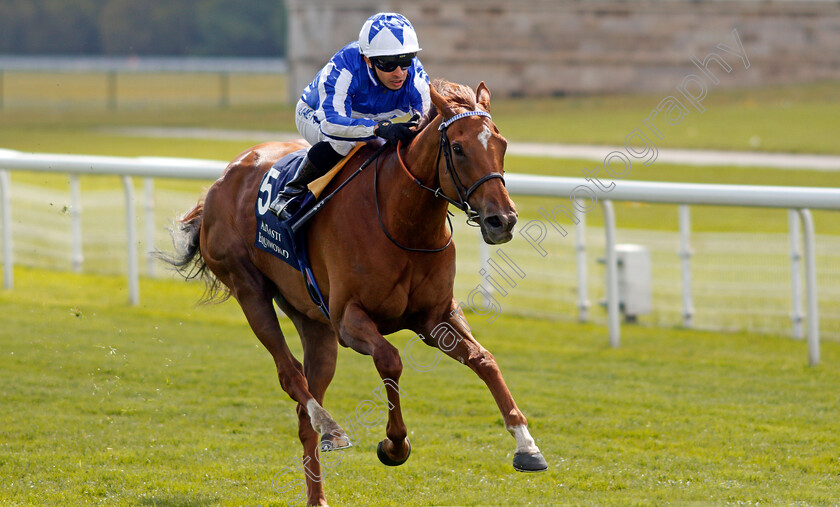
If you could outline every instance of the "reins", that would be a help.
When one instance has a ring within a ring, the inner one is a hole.
[[[292,230],[296,232],[317,213],[345,186],[365,169],[368,165],[379,157],[387,148],[388,144],[384,143],[355,171],[331,193],[322,199],[310,210],[301,217],[298,221],[291,225]]]
[[[485,175],[468,188],[462,183],[458,175],[452,160],[452,149],[446,131],[451,124],[460,119],[471,116],[484,116],[492,119],[490,114],[484,111],[475,110],[460,113],[441,123],[438,129],[441,133],[440,140],[440,144],[436,161],[436,167],[439,166],[441,152],[444,154],[446,169],[452,179],[453,184],[458,193],[459,203],[447,197],[441,192],[441,196],[466,213],[467,217],[467,224],[473,226],[479,226],[478,221],[479,214],[471,208],[468,202],[471,195],[484,183],[492,179],[497,178],[501,179],[504,186],[504,178],[502,174],[497,172],[493,172]]]
[[[485,175],[479,179],[468,188],[462,183],[452,159],[452,148],[448,137],[446,133],[449,126],[457,120],[471,116],[483,116],[491,118],[490,114],[484,111],[475,110],[460,113],[441,123],[437,130],[441,131],[439,148],[437,153],[435,167],[439,167],[441,155],[443,153],[446,166],[446,171],[450,176],[458,196],[458,200],[452,199],[445,194],[440,186],[435,190],[425,185],[415,176],[411,172],[401,159],[399,146],[397,150],[397,157],[400,165],[418,186],[449,202],[467,214],[467,224],[473,226],[479,226],[478,221],[479,213],[470,207],[468,201],[472,194],[484,183],[492,179],[499,178],[504,185],[504,178],[501,173],[493,172]]]
[[[379,162],[377,159],[374,169],[374,198],[376,206],[377,215],[382,231],[389,240],[401,249],[412,252],[429,253],[437,253],[442,251],[449,247],[453,240],[453,228],[451,218],[447,214],[447,219],[450,231],[447,243],[441,247],[432,249],[428,249],[408,247],[401,244],[393,237],[390,234],[387,230],[382,219],[378,196],[378,170]],[[431,190],[425,186],[409,172],[415,182],[422,187]],[[399,143],[396,149],[399,160]]]
[[[491,118],[490,114],[484,111],[475,110],[460,113],[441,123],[437,130],[441,131],[439,148],[437,153],[435,166],[436,171],[440,164],[441,153],[443,153],[446,166],[446,172],[449,173],[458,196],[458,200],[452,199],[444,193],[440,185],[436,190],[427,186],[408,169],[401,157],[399,141],[396,147],[396,154],[399,165],[408,176],[421,188],[432,193],[436,197],[443,198],[451,204],[465,212],[467,216],[467,224],[473,226],[481,226],[478,222],[479,213],[471,208],[468,202],[471,195],[484,183],[492,179],[499,178],[504,185],[504,178],[501,173],[493,172],[485,175],[479,179],[468,188],[462,183],[452,159],[452,150],[450,142],[446,133],[449,126],[457,120],[471,116],[482,116]],[[450,216],[446,215],[450,230],[449,242],[442,247],[435,249],[417,249],[404,246],[398,242],[388,233],[382,220],[378,197],[378,160],[374,168],[374,198],[376,205],[378,219],[383,232],[390,241],[402,249],[414,252],[426,252],[433,253],[443,251],[451,244],[453,237],[453,230]]]
[[[456,170],[452,157],[452,148],[446,132],[449,126],[457,120],[471,116],[482,116],[491,118],[490,114],[484,111],[475,110],[460,113],[441,123],[438,129],[441,133],[435,166],[436,171],[440,164],[441,155],[443,152],[446,169],[458,194],[457,200],[451,198],[444,193],[440,185],[436,190],[427,186],[409,170],[401,158],[399,142],[395,148],[399,165],[412,181],[421,188],[432,193],[436,197],[442,198],[467,214],[467,224],[473,226],[479,226],[478,221],[479,213],[471,208],[468,202],[471,195],[483,184],[491,179],[500,178],[504,185],[504,178],[501,173],[493,172],[483,176],[467,188],[462,182]],[[351,175],[331,193],[320,201],[295,223],[290,226],[295,233],[318,212],[346,185],[359,174],[366,167],[375,160],[373,189],[378,221],[386,237],[393,243],[401,249],[412,252],[435,253],[443,251],[451,245],[453,238],[453,228],[449,212],[447,216],[450,232],[448,241],[443,247],[428,249],[408,247],[399,243],[387,230],[382,219],[378,196],[378,170],[379,162],[378,158],[391,143],[385,143]]]

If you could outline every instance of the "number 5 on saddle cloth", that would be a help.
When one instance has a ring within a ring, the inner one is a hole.
[[[269,205],[278,193],[282,191],[287,183],[296,177],[306,153],[306,149],[299,150],[283,157],[265,174],[261,182],[255,205],[256,223],[256,233],[255,246],[260,249],[276,256],[302,273],[309,295],[325,316],[329,319],[329,311],[312,272],[305,240],[306,224],[316,211],[315,207],[319,204],[318,197],[327,185],[343,166],[365,143],[358,143],[355,147],[325,175],[309,184],[309,191],[297,198],[304,200],[288,220],[282,221],[269,209]],[[322,206],[335,192],[320,202]]]

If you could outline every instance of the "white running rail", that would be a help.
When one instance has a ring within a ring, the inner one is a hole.
[[[612,201],[680,204],[680,251],[683,280],[683,324],[690,328],[693,311],[690,284],[690,226],[689,205],[721,205],[725,206],[786,208],[790,210],[793,302],[801,301],[798,263],[803,259],[805,264],[805,310],[809,363],[815,366],[819,361],[819,323],[817,300],[814,226],[809,209],[840,210],[840,188],[788,187],[647,182],[618,180],[608,193],[599,189],[597,194],[590,181],[580,178],[549,177],[507,174],[507,189],[514,195],[546,196],[565,199],[578,194],[581,187],[586,187],[587,195],[600,201],[605,215],[606,255],[606,287],[610,346],[617,347],[620,342],[620,328],[615,247],[615,222]],[[70,174],[71,178],[71,200],[78,200],[78,184],[76,178],[80,175],[121,175],[125,193],[129,293],[131,305],[139,304],[139,263],[136,252],[137,236],[132,177],[145,178],[146,214],[153,213],[151,180],[155,178],[214,180],[221,175],[228,162],[210,160],[148,157],[129,158],[80,155],[34,154],[0,149],[0,210],[2,214],[2,225],[4,288],[11,289],[13,285],[10,186],[9,171],[20,170]],[[585,270],[585,246],[581,230],[585,225],[585,214],[579,209],[575,213],[579,220],[576,241],[578,271]],[[71,212],[74,268],[80,266],[81,238],[75,231],[79,231],[79,213]],[[586,320],[589,304],[584,286],[578,289],[580,320]],[[793,311],[794,337],[802,338],[802,309],[795,305]],[[802,229],[804,252],[798,252],[799,221]],[[79,209],[78,202],[71,202],[71,210]],[[586,212],[596,204],[591,198]],[[575,200],[566,208],[574,210]]]

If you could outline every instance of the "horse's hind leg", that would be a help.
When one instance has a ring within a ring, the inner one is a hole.
[[[264,275],[245,259],[249,258],[246,252],[223,252],[225,259],[235,259],[233,263],[220,261],[203,247],[202,254],[207,264],[218,278],[228,287],[242,309],[252,330],[272,356],[275,362],[281,387],[292,399],[305,407],[315,430],[322,434],[343,434],[343,431],[311,393],[301,365],[290,352],[279,324],[271,296],[277,292],[276,286]]]
[[[283,309],[291,317],[300,335],[304,353],[304,370],[310,392],[319,403],[323,405],[324,395],[334,375],[337,355],[337,340],[330,326],[306,318],[290,309]],[[349,447],[350,443],[346,435],[333,435],[326,433],[322,435],[320,448],[318,441],[318,433],[315,432],[305,406],[298,404],[297,409],[299,420],[299,435],[304,451],[303,462],[306,469],[307,501],[308,505],[327,505],[323,487],[322,460],[322,453],[331,450]]]
[[[344,435],[343,431],[312,393],[309,389],[308,381],[303,373],[304,369],[291,353],[287,345],[280,327],[271,299],[267,299],[264,292],[260,294],[247,293],[243,294],[235,294],[252,329],[257,336],[273,357],[277,366],[278,376],[282,387],[294,401],[296,401],[305,408],[313,428],[320,434]]]
[[[459,307],[454,304],[445,317],[431,324],[431,327],[422,333],[427,344],[438,348],[451,357],[467,365],[485,382],[494,398],[504,419],[506,428],[515,437],[517,447],[512,466],[518,471],[527,472],[539,472],[547,469],[547,463],[536,445],[527,428],[527,420],[516,404],[506,384],[493,355],[475,340],[466,324],[466,320]]]

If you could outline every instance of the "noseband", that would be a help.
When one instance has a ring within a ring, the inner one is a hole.
[[[457,120],[471,116],[483,116],[491,118],[489,113],[477,110],[460,113],[441,123],[438,129],[441,133],[435,168],[439,167],[441,155],[443,153],[446,166],[446,172],[449,173],[458,196],[457,200],[451,198],[444,193],[440,185],[436,190],[423,184],[406,166],[400,157],[400,145],[396,145],[396,153],[399,164],[418,186],[449,202],[466,213],[467,217],[467,224],[478,227],[479,213],[471,208],[468,202],[471,195],[484,183],[492,179],[499,178],[504,185],[504,176],[498,172],[493,172],[485,175],[479,179],[468,188],[462,182],[456,171],[452,157],[451,145],[446,132],[449,126]],[[431,249],[420,249],[403,246],[392,237],[385,228],[381,215],[377,194],[378,162],[374,172],[374,198],[376,202],[377,215],[382,229],[389,240],[402,249],[414,252],[426,252],[433,253],[445,250],[452,243],[452,224],[448,217],[450,232],[449,240],[443,247]]]
[[[503,184],[505,183],[503,175],[497,171],[485,175],[468,187],[462,183],[461,179],[456,170],[452,157],[452,148],[447,134],[447,130],[451,124],[460,119],[471,116],[484,116],[492,119],[490,114],[484,111],[475,110],[460,113],[441,123],[438,129],[441,133],[435,168],[439,167],[441,156],[443,154],[447,172],[451,178],[458,195],[456,200],[446,195],[440,186],[435,190],[423,184],[417,177],[412,174],[400,159],[400,164],[412,178],[417,185],[439,197],[444,199],[466,213],[468,225],[479,226],[478,221],[479,213],[471,208],[468,201],[472,194],[484,183],[495,178],[501,179]],[[399,146],[396,154],[399,158]]]
[[[490,113],[476,110],[460,113],[441,123],[437,130],[441,131],[439,148],[436,160],[436,167],[439,167],[441,154],[443,152],[446,166],[446,172],[449,173],[458,196],[457,201],[446,196],[443,192],[441,187],[434,191],[435,195],[443,198],[467,214],[467,223],[474,226],[478,226],[479,213],[471,208],[468,201],[471,195],[484,183],[492,179],[500,178],[504,186],[505,181],[503,175],[497,172],[488,173],[476,181],[468,188],[463,184],[456,170],[452,157],[452,148],[447,133],[448,127],[457,120],[471,116],[484,116],[492,119]]]

